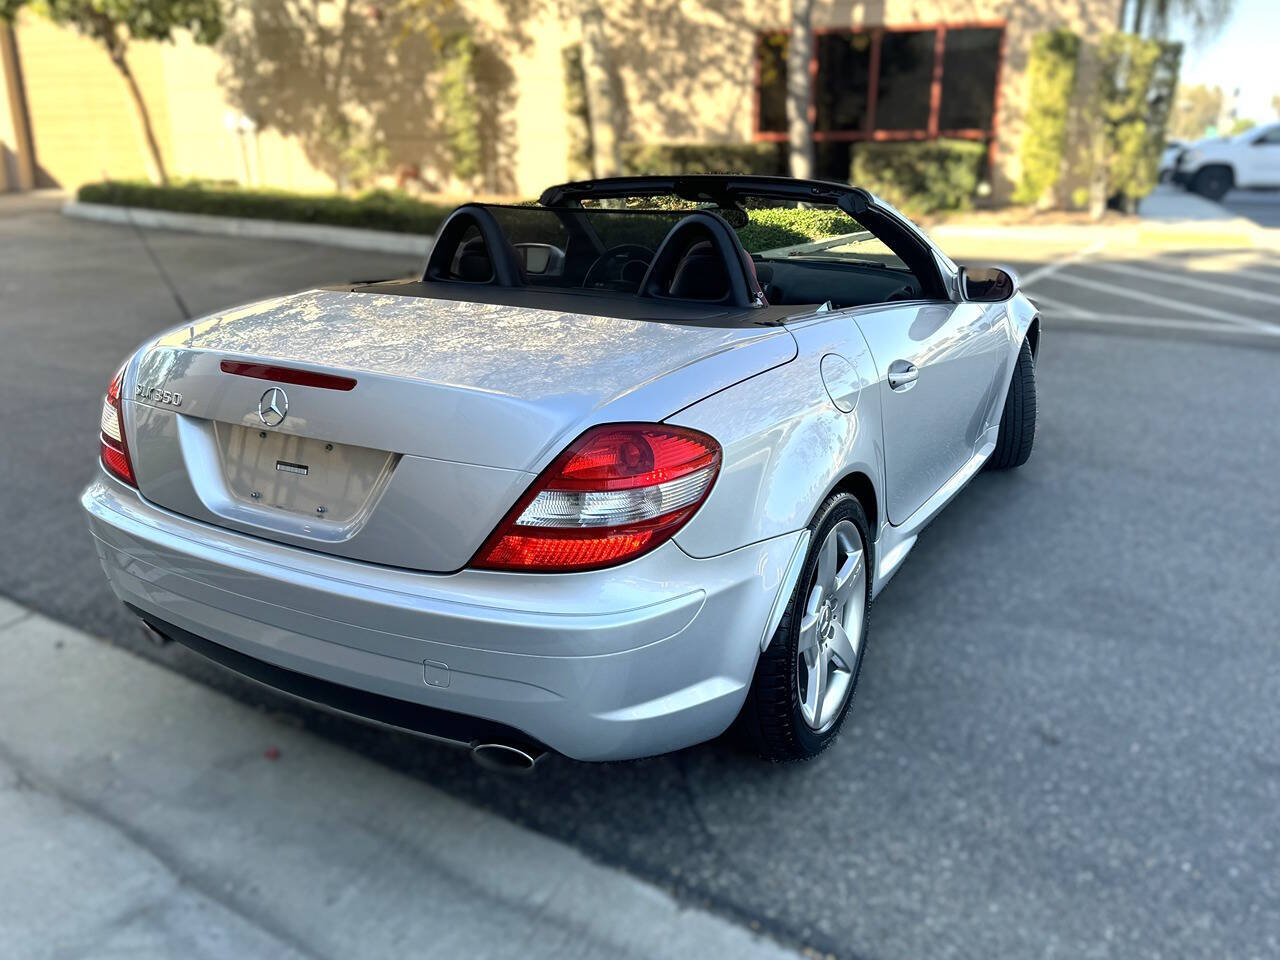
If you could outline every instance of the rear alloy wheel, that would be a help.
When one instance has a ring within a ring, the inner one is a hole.
[[[800,760],[816,756],[836,737],[847,713],[860,670],[869,622],[870,591],[868,539],[866,517],[857,499],[843,492],[827,499],[815,520],[809,555],[782,620],[767,649],[762,653],[739,725],[762,757],[775,761]]]
[[[1196,173],[1191,183],[1191,187],[1193,191],[1209,199],[1216,201],[1221,199],[1233,186],[1233,175],[1230,168],[1222,165],[1205,166]]]

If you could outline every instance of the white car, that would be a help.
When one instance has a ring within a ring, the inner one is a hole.
[[[1219,200],[1232,188],[1280,188],[1280,122],[1253,128],[1234,137],[1202,140],[1186,148],[1178,155],[1173,177],[1174,181],[1210,199]]]
[[[345,712],[463,744],[487,764],[526,768],[548,749],[582,760],[635,759],[717,737],[736,720],[766,759],[810,758],[832,742],[847,712],[866,646],[869,607],[934,516],[982,467],[1015,468],[1030,456],[1036,422],[1035,357],[1041,340],[1037,312],[1005,269],[956,267],[919,229],[868,192],[842,184],[756,176],[612,179],[550,188],[539,206],[462,205],[441,226],[421,277],[302,292],[220,312],[147,341],[112,378],[101,415],[100,471],[81,497],[111,587],[153,630],[253,679]],[[800,228],[816,218],[843,231],[813,243]]]
[[[1186,149],[1187,145],[1184,141],[1173,139],[1168,141],[1161,153],[1158,168],[1158,181],[1163,183],[1172,179],[1177,166],[1178,157]]]

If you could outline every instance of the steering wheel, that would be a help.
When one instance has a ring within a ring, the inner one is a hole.
[[[905,284],[893,290],[882,302],[894,302],[918,299],[919,296],[912,284]]]
[[[583,280],[583,288],[603,288],[629,293],[637,290],[654,255],[654,251],[640,244],[624,243],[606,249],[589,268]]]

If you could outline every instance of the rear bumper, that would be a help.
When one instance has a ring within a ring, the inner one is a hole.
[[[347,560],[228,531],[169,513],[145,501],[136,491],[101,475],[81,495],[102,565],[116,594],[166,632],[166,625],[215,646],[202,651],[225,665],[281,689],[362,716],[454,740],[502,735],[539,744],[581,760],[625,759],[665,752],[717,736],[741,708],[760,648],[760,640],[799,532],[708,559],[691,559],[672,542],[635,561],[610,570],[558,576],[470,571],[436,576]],[[321,681],[336,688],[295,684],[287,675]]]

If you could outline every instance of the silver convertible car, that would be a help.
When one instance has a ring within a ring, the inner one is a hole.
[[[218,312],[147,341],[112,378],[101,413],[100,471],[81,496],[102,565],[115,592],[160,639],[177,641],[247,677],[342,712],[466,745],[490,767],[529,768],[547,751],[593,761],[650,756],[714,738],[733,726],[768,760],[809,759],[833,741],[848,711],[867,644],[870,607],[935,514],[982,468],[1014,468],[1029,458],[1036,424],[1037,313],[1006,269],[958,267],[917,227],[871,193],[842,183],[730,175],[609,179],[550,187],[536,205],[463,204],[440,227],[421,277],[319,288]]]

